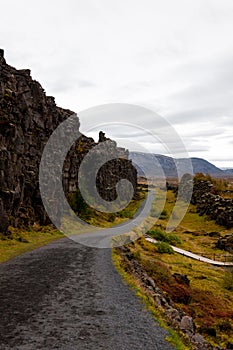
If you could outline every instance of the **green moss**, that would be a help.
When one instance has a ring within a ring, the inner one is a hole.
[[[65,236],[59,231],[48,226],[46,227],[37,227],[34,231],[33,229],[29,230],[17,229],[10,227],[10,235],[6,237],[2,234],[0,234],[0,263],[8,260],[18,255],[22,254],[26,252],[47,244],[53,241]]]

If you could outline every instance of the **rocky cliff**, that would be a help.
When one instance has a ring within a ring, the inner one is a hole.
[[[43,150],[49,138],[58,125],[74,113],[69,110],[63,109],[57,106],[53,97],[47,96],[39,83],[31,78],[30,70],[17,70],[6,63],[3,50],[0,50],[0,232],[6,232],[9,225],[16,226],[29,226],[36,222],[46,225],[49,221],[43,207],[40,195],[38,178],[40,161]],[[117,154],[121,154],[121,158],[107,163],[99,172],[97,180],[97,187],[102,197],[108,200],[112,200],[116,196],[115,185],[120,178],[127,178],[136,190],[137,174],[131,162],[127,159],[128,155],[127,151],[118,148],[113,141],[111,146]],[[82,159],[96,144],[93,139],[83,135],[70,151],[64,163],[63,178],[64,189],[66,194],[77,189],[77,173]]]

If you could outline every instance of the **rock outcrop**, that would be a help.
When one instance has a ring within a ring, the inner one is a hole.
[[[229,198],[225,198],[218,195],[212,193],[213,184],[208,181],[203,180],[201,181],[194,182],[193,194],[191,202],[196,205],[199,215],[204,215],[204,214],[208,215],[211,219],[215,220],[217,224],[230,228],[233,227],[233,199]]]
[[[50,136],[59,125],[74,113],[69,110],[57,107],[54,98],[46,95],[44,90],[39,83],[31,78],[30,70],[17,70],[6,63],[3,50],[0,50],[0,232],[6,232],[9,225],[17,227],[22,226],[29,226],[36,222],[43,224],[48,224],[49,220],[45,212],[40,196],[38,175],[42,152]],[[120,178],[127,178],[136,190],[137,174],[131,162],[126,157],[109,162],[100,171],[97,178],[97,186],[101,196],[110,201],[116,196],[115,185]],[[80,164],[83,158],[96,144],[93,139],[83,135],[70,151],[64,163],[63,176],[64,191],[67,194],[76,190],[78,182],[77,175]],[[122,153],[122,149],[118,149],[113,140],[112,149],[116,153]]]
[[[217,248],[227,251],[231,253],[233,253],[233,234],[229,234],[227,235],[223,236],[225,237],[220,237],[217,242],[216,245]]]
[[[191,203],[195,205],[200,216],[206,214],[218,224],[229,228],[233,227],[233,199],[229,198],[225,198],[219,195],[214,194],[213,188],[214,186],[210,181],[204,180],[194,180],[192,189],[191,184],[191,175],[186,174],[179,185],[179,189],[181,198],[186,201],[190,199],[190,193],[192,193],[191,199]],[[177,190],[174,191],[177,192]]]

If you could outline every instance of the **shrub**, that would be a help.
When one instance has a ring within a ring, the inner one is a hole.
[[[164,242],[158,242],[157,244],[158,252],[162,254],[165,253],[169,254],[173,254],[174,252],[172,248],[168,243]]]
[[[70,202],[70,204],[72,208],[78,215],[84,213],[88,207],[88,206],[85,200],[84,200],[82,195],[79,189],[77,189],[75,193],[70,194],[69,198]]]
[[[131,209],[126,208],[121,211],[116,213],[118,217],[119,216],[121,218],[127,218],[131,219],[133,218],[135,213],[133,213],[135,212]]]
[[[113,222],[115,221],[116,215],[113,213],[111,213],[108,218],[108,221]]]
[[[71,207],[78,216],[85,221],[91,218],[93,211],[93,209],[87,204],[82,195],[79,189],[77,189],[75,193],[70,193],[68,197],[69,203]]]
[[[159,218],[162,220],[164,220],[168,218],[168,215],[166,210],[164,209],[161,213]]]
[[[172,245],[176,245],[181,243],[181,241],[178,236],[177,236],[174,234],[166,234],[165,232],[158,228],[157,228],[153,230],[149,230],[148,233],[150,235],[155,239],[158,241],[167,243]]]
[[[174,302],[182,304],[187,305],[190,303],[191,299],[191,293],[187,287],[183,285],[177,283],[170,286],[169,291],[170,296],[171,298]]]
[[[143,259],[141,263],[143,267],[150,277],[151,277],[155,280],[160,284],[164,285],[165,284],[170,284],[173,282],[173,278],[170,272],[170,271],[166,265],[160,262],[153,262],[149,260],[145,260]]]
[[[140,237],[137,242],[139,243],[139,244],[143,249],[144,250],[149,252],[156,253],[157,251],[157,247],[153,244],[152,244],[145,239],[144,237]]]
[[[230,331],[232,330],[232,326],[230,321],[228,320],[223,320],[219,322],[218,327],[220,331],[227,331],[225,332]]]
[[[165,232],[158,228],[157,228],[153,230],[149,230],[147,233],[153,237],[155,239],[159,241],[167,242],[167,238]]]
[[[213,337],[216,337],[216,330],[215,328],[206,326],[207,327],[201,327],[200,329],[200,333],[203,333]]]
[[[174,234],[169,234],[168,237],[168,242],[172,245],[182,244],[181,243],[181,241],[179,237]]]

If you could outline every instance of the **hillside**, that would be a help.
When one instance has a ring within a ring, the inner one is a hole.
[[[143,176],[143,168],[146,173],[152,178],[161,175],[161,166],[166,177],[177,177],[177,168],[183,174],[188,173],[186,163],[188,159],[174,159],[170,157],[162,155],[146,153],[134,152],[130,152],[129,156],[132,160],[138,170],[138,174]],[[221,177],[225,176],[227,174],[233,174],[233,170],[231,173],[231,170],[227,171],[220,169],[211,163],[204,159],[200,158],[190,158],[192,163],[193,170],[193,174],[199,173],[208,174],[212,176]],[[135,164],[141,164],[142,168],[141,168]]]
[[[224,169],[224,172],[229,175],[233,175],[233,169]]]

